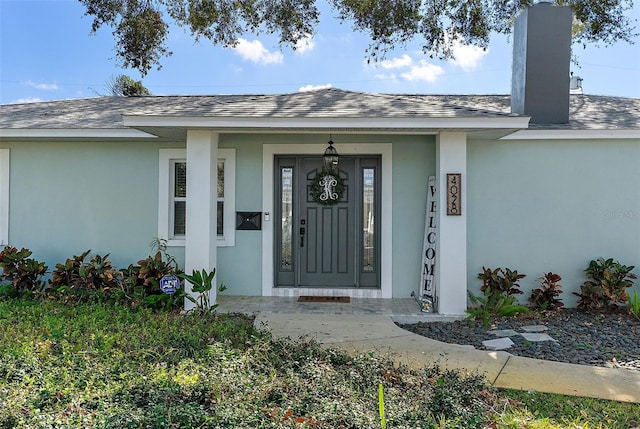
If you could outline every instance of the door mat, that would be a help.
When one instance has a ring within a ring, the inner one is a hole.
[[[298,302],[322,302],[343,303],[350,303],[350,297],[346,296],[298,296]]]

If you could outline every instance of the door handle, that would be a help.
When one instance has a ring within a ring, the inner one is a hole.
[[[303,227],[301,227],[300,230],[300,247],[304,247],[304,238],[306,231],[307,230]]]

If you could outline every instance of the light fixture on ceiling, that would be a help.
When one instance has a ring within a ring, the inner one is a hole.
[[[328,145],[324,153],[323,158],[324,169],[327,171],[331,171],[336,169],[338,164],[339,158],[337,150],[333,146],[334,142],[332,140],[331,135],[329,140]]]

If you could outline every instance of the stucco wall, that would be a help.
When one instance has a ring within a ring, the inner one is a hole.
[[[149,244],[157,234],[158,200],[157,192],[158,170],[158,144],[151,143],[95,142],[22,142],[2,144],[10,150],[10,217],[9,236],[11,245],[33,249],[35,258],[46,261],[50,269],[67,258],[89,249],[98,254],[111,253],[110,258],[117,267],[125,266],[147,256],[152,251]]]
[[[218,281],[224,283],[229,288],[224,294],[237,295],[261,295],[261,236],[260,231],[235,231],[235,247],[219,247],[217,256],[218,260]],[[220,138],[219,147],[236,148],[236,211],[262,211],[262,144],[260,138],[254,136],[232,135],[222,135]]]
[[[468,146],[467,204],[468,224],[468,287],[477,294],[480,286],[477,276],[482,267],[509,267],[527,275],[522,284],[526,300],[538,277],[550,270],[563,276],[564,302],[573,306],[576,300],[572,294],[585,279],[583,271],[590,260],[601,256],[614,258],[625,264],[638,266],[634,272],[640,274],[640,143],[629,140],[607,141],[584,141],[471,141]],[[58,142],[3,142],[1,147],[10,149],[10,244],[34,249],[34,257],[46,261],[50,268],[69,257],[88,249],[101,254],[110,253],[115,266],[124,267],[151,253],[149,243],[157,234],[158,202],[158,151],[160,147],[184,147],[184,143]],[[393,143],[393,243],[393,297],[404,298],[418,288],[427,178],[435,173],[435,138],[428,136],[371,136],[333,135],[338,151],[340,143]],[[260,211],[262,206],[262,144],[326,144],[326,136],[272,135],[264,137],[238,134],[221,136],[220,147],[236,148],[236,211]],[[262,267],[261,263],[262,235],[255,231],[235,231],[235,247],[218,248],[218,280],[229,286],[228,294],[257,295],[261,293]],[[185,249],[170,248],[182,266]]]
[[[393,151],[393,285],[393,298],[409,298],[412,291],[418,293],[421,269],[421,257],[425,224],[425,216],[427,196],[427,185],[429,176],[436,174],[435,141],[435,136],[423,136],[394,142]]]
[[[577,291],[585,280],[584,271],[590,260],[600,257],[613,258],[627,265],[637,266],[634,272],[640,275],[640,142],[636,140],[598,141],[546,141],[471,142],[468,147],[468,289],[479,294],[480,281],[476,277],[483,267],[508,267],[528,276],[521,282],[525,295],[520,296],[521,302],[526,302],[532,288],[538,287],[536,280],[546,272],[551,271],[562,275],[563,297],[566,306],[574,306],[577,298],[570,292]]]
[[[2,147],[10,149],[10,245],[32,249],[36,258],[46,261],[50,268],[70,257],[89,249],[95,254],[110,253],[110,258],[116,267],[125,267],[152,253],[149,243],[158,235],[158,149],[163,148],[184,148],[184,143],[124,142],[51,142],[3,142]],[[417,288],[426,196],[425,186],[428,176],[435,173],[435,143],[433,137],[405,136],[377,136],[333,135],[338,150],[340,144],[393,143],[393,281],[395,297],[406,297]],[[219,147],[236,149],[236,211],[260,211],[262,207],[262,144],[326,144],[326,135],[262,135],[221,135]],[[262,235],[256,231],[235,231],[235,246],[218,248],[218,280],[229,287],[228,294],[245,295],[261,295],[262,267],[261,263]],[[172,247],[167,250],[184,266],[184,247]]]

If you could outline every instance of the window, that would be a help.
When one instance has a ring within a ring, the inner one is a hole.
[[[169,233],[169,238],[184,238],[186,231],[186,160],[170,160],[171,171],[170,182],[171,180],[170,210]]]
[[[0,245],[4,245],[8,244],[9,210],[9,159],[10,149],[0,149]]]
[[[292,241],[293,235],[293,167],[281,167],[280,171],[281,195],[281,238],[280,271],[293,271],[293,245]]]
[[[374,271],[375,263],[375,253],[376,253],[374,236],[375,232],[375,169],[368,167],[362,169],[362,181],[363,185],[362,194],[362,212],[363,218],[362,223],[363,231],[362,264],[363,271]]]
[[[168,239],[168,246],[183,246],[187,227],[186,220],[186,202],[188,197],[187,182],[187,176],[186,149],[161,149],[159,159],[159,216],[158,237]],[[235,212],[235,149],[218,149],[218,159],[217,172],[218,176],[217,199],[217,222],[216,229],[218,237],[218,246],[235,246],[235,230],[233,220]]]

